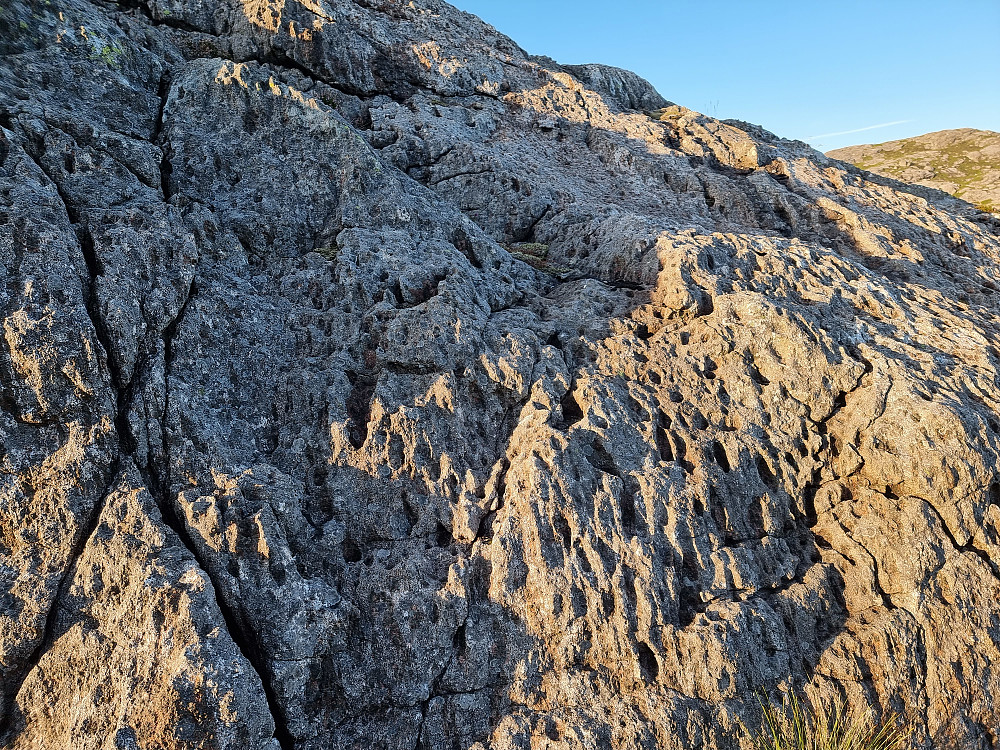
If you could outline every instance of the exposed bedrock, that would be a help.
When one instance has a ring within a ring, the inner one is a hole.
[[[759,722],[758,690],[797,690],[820,704],[840,698],[907,715],[918,745],[986,750],[998,744],[1000,677],[1000,241],[997,220],[955,199],[922,195],[744,123],[717,121],[667,102],[636,75],[599,65],[564,66],[528,54],[479,20],[434,0],[305,2],[15,0],[0,14],[0,461],[0,741],[10,748],[207,748],[260,749],[749,748],[742,726]]]

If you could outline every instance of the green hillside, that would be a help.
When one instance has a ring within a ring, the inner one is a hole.
[[[959,129],[936,132],[912,138],[871,145],[854,146],[827,152],[828,156],[854,164],[860,168],[902,181],[940,189],[987,210],[995,211],[1000,209],[1000,133],[970,129]]]

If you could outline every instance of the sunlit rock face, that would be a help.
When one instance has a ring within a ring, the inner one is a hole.
[[[955,199],[920,195],[744,123],[716,121],[667,102],[633,73],[531,57],[479,20],[438,2],[252,2],[152,0],[134,6],[18,0],[0,15],[0,255],[3,271],[0,356],[0,742],[10,748],[436,749],[750,747],[745,730],[759,721],[758,691],[797,690],[818,704],[841,698],[908,715],[917,744],[984,750],[996,746],[1000,687],[1000,242],[996,220]]]

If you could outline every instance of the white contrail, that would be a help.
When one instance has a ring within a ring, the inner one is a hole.
[[[851,134],[898,125],[912,122],[912,120],[901,120],[849,130],[806,137],[805,141],[810,141],[822,138],[826,138]]]

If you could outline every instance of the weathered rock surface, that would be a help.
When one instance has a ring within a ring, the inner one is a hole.
[[[1000,210],[1000,133],[966,128],[934,132],[916,137],[878,144],[853,146],[828,152],[828,156],[848,162],[881,175],[943,191],[961,198],[986,210],[995,211]]]
[[[601,66],[564,67],[526,54],[487,25],[440,2],[150,2],[17,1],[0,15],[0,253],[4,266],[0,420],[3,480],[0,528],[2,741],[9,747],[556,748],[749,747],[740,725],[758,720],[756,689],[798,688],[818,702],[843,697],[910,714],[917,746],[995,747],[1000,714],[1000,472],[1000,240],[996,220],[946,196],[924,196],[746,124],[716,121],[664,101],[637,76]]]
[[[10,718],[12,748],[80,748],[127,747],[227,748],[279,746],[271,739],[274,727],[259,678],[230,638],[208,577],[198,568],[191,554],[162,523],[150,494],[134,469],[123,472],[110,490],[95,529],[75,563],[72,575],[52,615],[51,642],[23,684]]]

